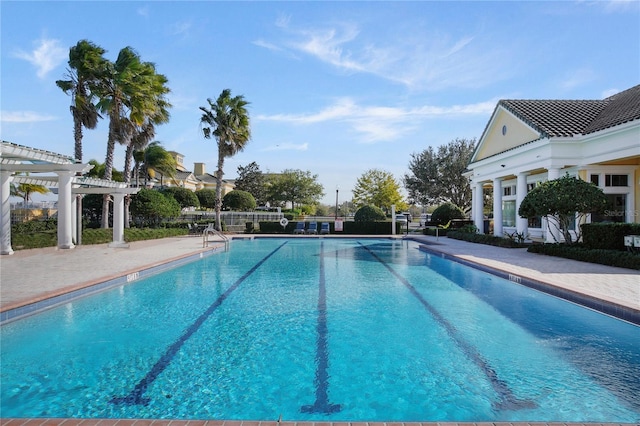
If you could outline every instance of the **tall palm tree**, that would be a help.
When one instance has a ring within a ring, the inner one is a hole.
[[[104,179],[111,179],[112,175],[115,146],[117,142],[128,146],[137,129],[142,128],[145,124],[158,117],[168,117],[168,113],[160,113],[159,109],[170,106],[164,99],[164,95],[170,91],[166,86],[167,78],[155,72],[155,66],[151,63],[141,61],[139,55],[130,47],[122,48],[115,63],[110,63],[103,74],[100,83],[98,95],[101,97],[97,107],[109,116],[109,129],[106,154]],[[102,228],[108,228],[109,197],[105,195],[103,202],[103,209]]]
[[[141,170],[145,176],[145,182],[147,178],[155,178],[157,173],[161,175],[161,183],[165,176],[174,179],[176,174],[176,160],[169,152],[164,149],[159,141],[155,141],[150,143],[143,153],[141,167],[140,165]]]
[[[220,213],[222,202],[222,183],[224,159],[230,157],[243,150],[250,137],[250,121],[246,107],[249,103],[240,95],[232,98],[230,89],[224,89],[214,103],[211,98],[207,99],[210,108],[200,107],[202,114],[200,121],[205,139],[215,138],[218,146],[218,156],[217,169],[215,173],[216,180],[215,225],[218,231],[222,230],[221,226]]]
[[[82,162],[82,148],[83,128],[94,129],[97,125],[100,116],[94,102],[96,97],[93,91],[97,82],[98,75],[106,64],[106,60],[102,56],[106,51],[88,40],[81,40],[75,46],[70,48],[69,55],[67,80],[57,80],[55,84],[73,99],[70,108],[74,124],[74,139],[75,143],[74,154],[76,160]]]

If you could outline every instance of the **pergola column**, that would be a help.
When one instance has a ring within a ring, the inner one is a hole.
[[[493,218],[494,224],[493,235],[501,237],[503,236],[503,226],[502,197],[503,193],[501,184],[502,180],[501,178],[494,178],[493,181]]]
[[[69,249],[75,247],[73,240],[73,211],[72,204],[73,200],[72,191],[72,182],[76,172],[70,171],[59,171],[55,173],[58,175],[58,225],[57,230],[58,244],[58,248],[63,249]]]
[[[1,205],[0,210],[0,225],[1,229],[0,248],[0,254],[5,255],[13,254],[11,243],[11,222],[10,199],[10,186],[12,179],[12,172],[4,170],[0,172],[1,185],[0,190]]]
[[[124,238],[124,199],[126,195],[125,193],[110,193],[113,198],[113,239],[112,243],[110,243],[109,247],[126,247],[128,246]]]

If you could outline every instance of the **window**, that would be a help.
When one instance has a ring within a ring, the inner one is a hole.
[[[591,174],[590,177],[591,183],[592,183],[597,186],[599,186],[599,175],[597,174]]]
[[[527,184],[527,192],[529,192],[535,188],[538,184],[538,182],[533,182],[535,183],[531,183]]]
[[[626,195],[622,194],[605,194],[609,202],[608,205],[603,214],[592,214],[591,222],[615,222],[622,223],[626,222]]]
[[[605,177],[605,186],[608,187],[624,187],[628,186],[628,175],[622,175],[606,174]]]
[[[516,187],[514,186],[503,187],[503,195],[506,196],[516,195]]]
[[[511,227],[515,226],[516,214],[516,208],[515,201],[503,201],[502,205],[503,219],[503,226]]]
[[[541,216],[535,216],[537,217],[528,218],[528,228],[542,228],[542,220]]]

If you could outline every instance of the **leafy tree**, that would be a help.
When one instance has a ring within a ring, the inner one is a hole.
[[[400,186],[391,173],[382,170],[374,169],[370,169],[359,178],[353,191],[353,202],[358,206],[372,205],[380,207],[385,212],[389,213],[391,209],[391,205],[395,204],[398,211],[406,210],[408,206],[403,200],[400,190]]]
[[[602,190],[593,184],[570,176],[567,172],[566,176],[544,182],[533,189],[525,196],[518,210],[519,216],[528,218],[539,216],[547,216],[548,230],[552,231],[552,227],[563,234],[565,242],[571,244],[573,240],[570,232],[573,223],[583,223],[589,213],[602,213],[607,207],[608,201]],[[581,229],[578,225],[575,230],[577,242],[581,239]],[[549,217],[554,215],[558,220]],[[555,232],[551,232],[551,234],[555,237]]]
[[[173,197],[164,195],[156,190],[143,188],[137,194],[133,195],[130,208],[135,221],[140,224],[147,225],[156,226],[166,219],[174,218],[179,216],[181,211],[180,205]]]
[[[70,110],[73,117],[74,129],[74,153],[75,159],[81,162],[83,157],[82,150],[83,128],[92,129],[96,128],[100,116],[94,102],[96,97],[94,91],[100,74],[104,69],[106,61],[103,57],[105,50],[91,42],[87,40],[81,40],[75,46],[70,48],[69,55],[67,80],[57,80],[56,85],[71,97],[71,102]]]
[[[222,182],[224,161],[226,157],[230,157],[243,150],[250,138],[250,121],[246,107],[248,103],[242,95],[231,97],[231,89],[224,89],[215,102],[211,99],[207,99],[210,108],[200,107],[202,114],[200,121],[205,139],[215,138],[218,146],[218,158],[217,169],[215,173],[216,181],[215,222],[217,230],[221,231],[220,211],[222,204]]]
[[[408,167],[412,174],[405,174],[403,181],[411,200],[422,205],[432,205],[444,202],[450,202],[464,209],[470,208],[471,202],[471,190],[468,179],[463,174],[475,150],[476,140],[456,139],[447,144],[439,147],[436,153],[432,146],[418,154],[413,154]]]
[[[10,186],[10,196],[22,197],[25,205],[31,201],[31,194],[36,193],[44,194],[49,193],[49,189],[46,186],[33,184],[24,183],[14,184],[12,183]]]
[[[198,198],[201,207],[210,209],[215,208],[216,198],[216,191],[209,189],[202,189],[194,192]]]
[[[160,192],[164,195],[173,197],[177,201],[181,208],[195,207],[199,207],[200,203],[198,198],[194,192],[186,188],[178,187],[167,187],[161,189]]]
[[[240,190],[233,190],[226,194],[223,199],[223,206],[231,210],[242,211],[253,211],[256,207],[256,201],[252,194],[248,192]]]
[[[372,205],[366,205],[359,208],[356,212],[354,216],[354,221],[359,222],[365,222],[381,220],[385,220],[386,218],[385,212],[380,208],[376,206]]]
[[[273,201],[276,205],[290,202],[293,209],[296,205],[311,204],[317,204],[323,195],[323,186],[317,182],[318,175],[312,175],[310,171],[304,171],[296,169],[287,169],[279,174],[270,176],[269,181],[269,201]]]
[[[444,203],[435,209],[432,214],[431,221],[439,225],[445,225],[452,220],[457,219],[464,219],[464,213],[461,208],[452,203]]]
[[[238,177],[235,181],[235,189],[248,192],[253,195],[257,204],[260,205],[265,205],[267,201],[267,184],[265,175],[261,172],[257,163],[253,162],[244,167],[240,166],[237,167]]]

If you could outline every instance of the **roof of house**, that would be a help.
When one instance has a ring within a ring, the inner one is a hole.
[[[588,134],[625,123],[631,121],[640,119],[640,84],[624,91],[602,100],[501,100],[497,105],[503,107],[546,137],[569,137],[579,134]]]

